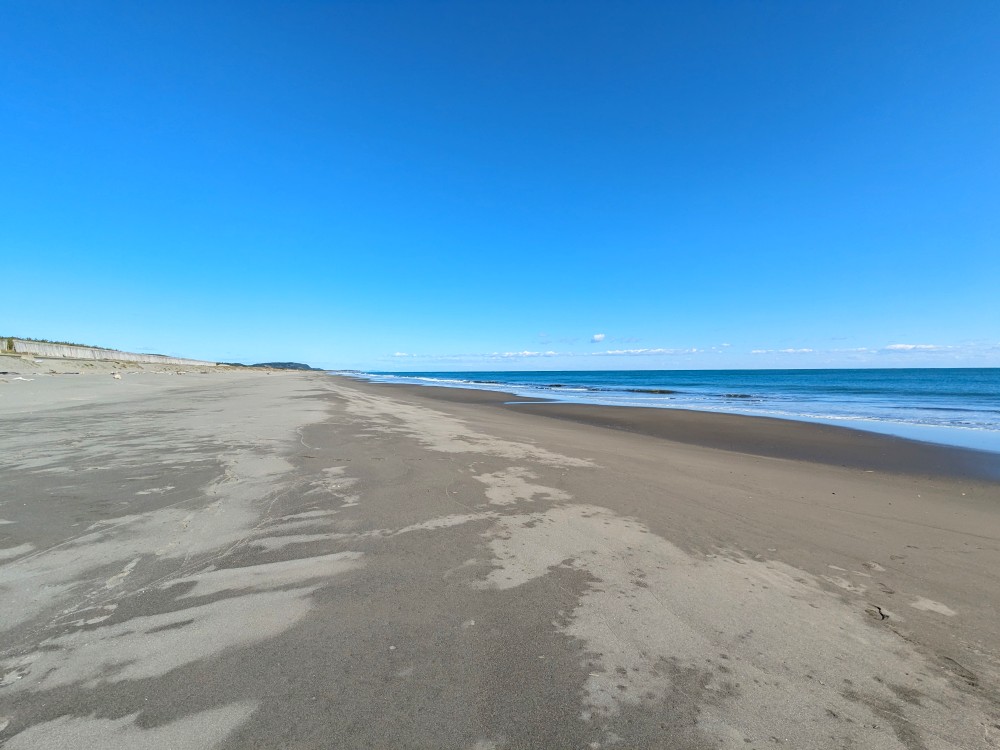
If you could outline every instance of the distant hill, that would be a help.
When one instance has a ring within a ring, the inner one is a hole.
[[[278,369],[303,370],[318,370],[321,368],[314,368],[306,364],[293,362],[269,362],[265,363],[258,363],[251,366],[258,367],[266,367]]]

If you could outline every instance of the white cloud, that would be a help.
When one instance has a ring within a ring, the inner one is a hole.
[[[641,348],[639,349],[630,349],[610,350],[597,353],[602,356],[627,356],[650,355],[670,355],[693,354],[704,351],[696,348],[680,349],[654,348]]]
[[[812,353],[815,351],[810,348],[800,348],[798,349],[790,348],[777,350],[767,349],[757,349],[751,350],[751,354],[757,355],[770,354],[797,354]]]
[[[691,348],[645,348],[606,350],[597,352],[563,351],[535,351],[529,350],[485,353],[453,354],[416,354],[401,352],[395,352],[391,357],[400,358],[453,361],[472,361],[516,359],[549,358],[553,357],[576,358],[619,356],[650,356],[663,355],[672,356],[705,353],[707,349]]]
[[[492,357],[509,358],[524,358],[547,357],[558,356],[558,353],[554,351],[539,352],[531,351],[523,351],[519,352],[515,352],[493,353]]]
[[[895,352],[906,351],[932,351],[944,348],[936,345],[926,344],[891,344],[884,347],[884,351],[891,351]]]
[[[658,348],[640,348],[638,349],[621,349],[596,352],[548,351],[543,352],[533,351],[507,352],[494,352],[486,356],[490,358],[527,358],[550,357],[565,357],[569,358],[597,356],[633,356],[656,355],[677,355],[701,353],[706,350],[694,348],[680,349]]]
[[[591,339],[591,343],[598,343],[602,342],[605,338],[605,333],[595,333]]]

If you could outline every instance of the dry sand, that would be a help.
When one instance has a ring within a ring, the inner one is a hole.
[[[716,415],[656,415],[535,403],[506,407],[498,394],[380,386],[317,374],[230,370],[168,374],[136,368],[115,381],[106,367],[81,376],[46,372],[70,366],[36,362],[0,379],[0,633],[0,742],[6,748],[792,748],[1000,748],[1000,484],[990,480],[994,458],[821,427]]]

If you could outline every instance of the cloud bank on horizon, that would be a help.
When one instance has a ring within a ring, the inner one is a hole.
[[[667,370],[684,364],[692,369],[711,369],[711,357],[729,357],[726,362],[715,361],[715,366],[721,368],[738,367],[742,355],[750,355],[745,359],[747,367],[827,367],[846,362],[851,366],[895,367],[900,366],[966,366],[977,360],[1000,358],[1000,343],[975,342],[958,345],[895,343],[880,346],[824,349],[808,347],[754,348],[741,351],[726,343],[701,347],[661,347],[610,349],[600,351],[556,350],[528,350],[454,354],[423,354],[395,352],[390,359],[425,365],[457,365],[468,366],[507,365],[518,362],[543,361],[547,370],[555,361],[566,363],[566,369],[588,369],[588,362],[595,369],[607,368],[609,360],[641,360],[643,369],[661,361]],[[988,360],[980,366],[993,366]],[[697,357],[697,363],[690,364]]]

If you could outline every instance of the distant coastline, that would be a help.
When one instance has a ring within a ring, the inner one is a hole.
[[[322,371],[321,368],[316,368],[304,363],[292,362],[268,362],[252,364],[248,364],[231,362],[221,363],[222,364],[238,367],[255,367],[275,369],[297,370],[310,371]]]

